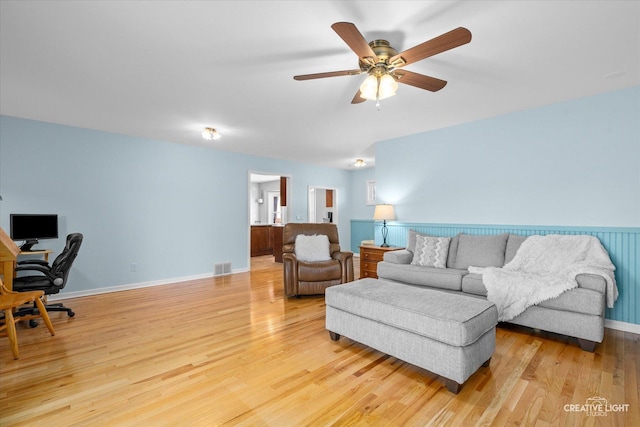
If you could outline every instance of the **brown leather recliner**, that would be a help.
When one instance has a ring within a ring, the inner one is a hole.
[[[290,296],[324,294],[326,288],[338,284],[350,282],[354,280],[353,253],[340,251],[338,232],[336,225],[331,223],[289,223],[284,226],[283,235],[283,256],[285,295]],[[327,235],[329,240],[331,260],[323,261],[306,262],[298,260],[295,253],[295,245],[296,237],[301,234],[306,235]]]

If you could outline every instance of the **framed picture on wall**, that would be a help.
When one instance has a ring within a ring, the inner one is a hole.
[[[376,182],[374,181],[367,181],[367,190],[366,205],[375,205],[376,201]]]

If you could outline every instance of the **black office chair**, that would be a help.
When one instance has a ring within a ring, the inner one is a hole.
[[[38,272],[41,274],[16,277],[13,281],[13,291],[22,292],[40,290],[44,291],[45,295],[57,294],[65,287],[70,270],[80,248],[83,238],[82,233],[72,233],[67,236],[65,247],[60,255],[56,257],[51,265],[42,260],[27,260],[18,262],[16,271],[31,271]],[[69,308],[60,303],[44,304],[48,312],[57,311],[65,311],[70,318],[76,314]],[[33,307],[18,309],[21,316],[27,314],[38,315],[38,309],[34,303]],[[32,321],[29,323],[33,327],[38,324]]]

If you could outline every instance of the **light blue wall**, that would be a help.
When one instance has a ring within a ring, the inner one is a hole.
[[[407,222],[591,226],[640,227],[640,87],[627,89],[525,111],[383,142],[376,144],[376,175],[378,196],[395,205],[398,220]]]
[[[369,168],[354,170],[351,173],[351,183],[350,188],[351,194],[350,201],[352,216],[353,219],[369,219],[373,218],[375,206],[366,204],[367,200],[367,181],[376,181],[375,170],[374,166]]]
[[[339,225],[342,246],[350,248],[369,236],[359,236],[352,246],[350,220],[360,219],[368,231],[374,207],[366,206],[366,180],[375,179],[379,201],[395,204],[398,220],[409,223],[547,225],[615,227],[640,227],[640,87],[628,89],[383,142],[376,144],[376,167],[351,172],[146,139],[0,116],[0,212],[0,224],[7,232],[9,213],[47,212],[60,214],[62,236],[71,231],[81,231],[87,236],[69,285],[70,292],[211,273],[214,262],[230,261],[235,270],[248,269],[248,171],[291,176],[290,218],[302,222],[307,218],[307,186],[312,185],[338,189]],[[41,244],[59,251],[63,239]],[[137,262],[138,272],[130,272],[130,263]]]
[[[9,232],[9,213],[57,213],[60,217],[60,239],[39,244],[59,252],[64,243],[62,238],[69,232],[83,232],[85,239],[65,293],[209,274],[217,262],[231,262],[234,270],[247,269],[249,241],[248,232],[248,171],[288,175],[291,179],[290,215],[303,223],[307,217],[307,188],[310,183],[338,189],[340,239],[349,247],[350,193],[350,173],[346,171],[222,151],[210,148],[182,145],[4,116],[0,116],[0,193],[4,199],[0,204],[0,226]],[[138,263],[138,272],[129,271],[131,263]]]
[[[362,240],[368,240],[373,238],[374,229],[372,221],[375,205],[367,205],[367,182],[376,180],[374,167],[369,168],[355,170],[351,172],[351,207],[352,217],[350,233],[351,233],[351,246],[350,250],[355,253],[359,253],[359,246]]]
[[[383,142],[376,144],[376,177],[378,197],[394,204],[398,221],[390,226],[389,239],[391,244],[403,246],[408,228],[420,229],[440,235],[462,231],[469,233],[515,232],[521,234],[573,233],[597,235],[609,251],[615,265],[620,297],[613,310],[607,309],[607,318],[630,323],[640,323],[640,259],[638,255],[640,228],[640,87],[617,91]],[[352,222],[352,229],[367,230],[367,221]],[[380,227],[375,223],[374,236],[379,241]]]

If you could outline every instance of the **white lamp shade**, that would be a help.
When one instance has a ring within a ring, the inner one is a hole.
[[[392,76],[388,74],[378,76],[371,74],[363,82],[360,87],[360,96],[367,100],[381,100],[395,95],[398,88],[398,84]]]
[[[377,93],[378,81],[377,77],[373,75],[369,75],[360,86],[360,96],[365,99],[370,100],[376,100]]]
[[[392,76],[388,74],[384,74],[380,79],[379,86],[379,99],[381,100],[395,95],[398,88],[398,84]]]
[[[376,205],[374,213],[374,220],[396,220],[393,205],[387,204],[383,204],[381,205]]]

